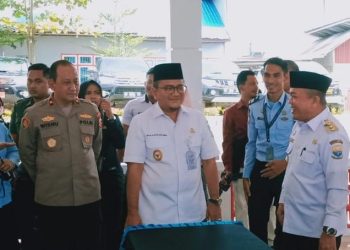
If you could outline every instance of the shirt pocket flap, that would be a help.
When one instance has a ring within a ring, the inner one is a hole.
[[[82,134],[95,135],[95,130],[94,126],[87,126],[83,125],[85,126],[80,126],[80,129]]]
[[[42,142],[43,148],[47,150],[48,151],[58,151],[62,149],[62,140],[60,131],[58,127],[53,127],[49,128],[41,129],[40,131]]]
[[[315,153],[311,151],[303,151],[301,156],[301,160],[307,163],[312,164],[315,160]]]
[[[84,149],[90,149],[92,145],[93,141],[93,137],[95,134],[94,126],[90,125],[82,125],[84,126],[80,126],[81,133],[82,145]]]

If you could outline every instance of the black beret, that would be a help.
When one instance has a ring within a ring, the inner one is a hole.
[[[317,90],[321,92],[326,93],[332,81],[332,79],[326,76],[317,73],[304,71],[291,71],[290,74],[290,87],[293,88],[299,88],[312,89]]]
[[[153,71],[154,77],[154,81],[176,79],[183,79],[183,75],[181,65],[180,63],[166,63],[162,64],[159,64],[155,66],[154,65]]]

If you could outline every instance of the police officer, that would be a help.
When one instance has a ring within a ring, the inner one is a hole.
[[[77,98],[79,87],[78,75],[73,65],[64,59],[52,63],[50,70],[50,86],[54,91],[50,98],[44,100],[27,109],[27,113],[22,120],[19,140],[20,156],[25,168],[35,184],[35,200],[38,204],[40,228],[43,235],[44,249],[98,249],[99,239],[100,213],[100,184],[96,164],[101,148],[101,123],[100,114],[95,104]]]
[[[285,61],[279,58],[270,58],[264,64],[264,70],[263,77],[267,91],[266,96],[260,96],[254,100],[249,107],[248,128],[248,141],[246,148],[243,176],[244,191],[248,201],[249,226],[251,231],[261,239],[267,243],[267,226],[269,219],[269,213],[272,202],[277,206],[286,165],[284,161],[289,140],[289,136],[293,125],[293,119],[290,106],[288,102],[290,96],[283,91],[283,84],[288,76],[287,65]],[[276,227],[274,245],[275,249],[279,249],[281,228],[277,223]]]
[[[38,230],[36,221],[37,213],[34,202],[34,185],[22,164],[16,169],[15,189],[13,193],[14,205],[19,234],[21,241],[21,247],[24,250],[34,250],[39,249]],[[49,96],[49,69],[45,64],[40,63],[31,65],[28,69],[27,82],[27,87],[30,97],[19,100],[14,106],[11,116],[10,126],[9,128],[13,138],[17,144],[21,125],[21,121],[27,108]]]
[[[293,109],[293,116],[297,121],[293,128],[288,149],[288,165],[279,202],[278,217],[283,224],[283,228],[285,245],[283,249],[301,250],[306,249],[312,250],[325,249],[339,249],[342,234],[346,232],[347,219],[346,208],[348,197],[348,170],[349,138],[343,127],[331,113],[327,107],[325,95],[332,80],[328,77],[312,72],[299,71],[301,72],[291,72],[291,96],[290,103]]]
[[[149,224],[151,223],[158,224],[192,222],[199,222],[205,219],[207,210],[210,219],[215,220],[221,219],[221,215],[217,169],[215,159],[219,152],[204,116],[198,111],[182,106],[186,89],[183,79],[181,64],[177,63],[155,65],[154,70],[154,94],[158,102],[141,114],[133,118],[126,141],[125,160],[128,164],[127,183],[127,194],[128,206],[127,225]],[[207,206],[202,186],[201,171],[201,160],[208,185],[210,198]]]

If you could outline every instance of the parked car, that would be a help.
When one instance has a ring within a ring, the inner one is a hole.
[[[211,105],[215,103],[231,103],[239,101],[240,95],[236,83],[237,76],[241,70],[236,64],[228,60],[202,60],[202,88],[203,100],[206,105]]]
[[[29,64],[28,60],[24,58],[18,57],[8,57],[0,56],[0,96],[3,100],[6,107],[7,106],[12,107],[17,100],[25,97],[26,86],[27,78],[27,71]]]
[[[101,85],[104,91],[109,92],[109,100],[114,104],[118,106],[123,106],[129,100],[141,96],[145,93],[144,84],[146,72],[147,72],[149,67],[143,59],[134,57],[99,57],[96,62],[96,79]]]

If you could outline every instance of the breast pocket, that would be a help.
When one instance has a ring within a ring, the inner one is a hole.
[[[146,151],[147,157],[148,159],[152,159],[156,161],[165,161],[169,158],[168,153],[169,150],[168,145],[167,137],[149,137],[147,138],[146,139]]]
[[[317,177],[318,173],[316,161],[317,157],[316,156],[316,152],[305,149],[302,149],[299,156],[299,164],[295,165],[297,166],[297,173],[301,175],[299,176],[305,176],[312,179]]]
[[[42,141],[42,145],[45,150],[53,152],[56,151],[60,151],[62,148],[62,139],[60,133],[60,131],[58,127],[53,127],[51,128],[44,128],[40,130],[41,139]]]
[[[95,134],[94,126],[92,125],[83,125],[81,126],[80,127],[81,133],[81,137],[82,145],[84,149],[88,149],[91,148],[93,142],[93,138]]]

